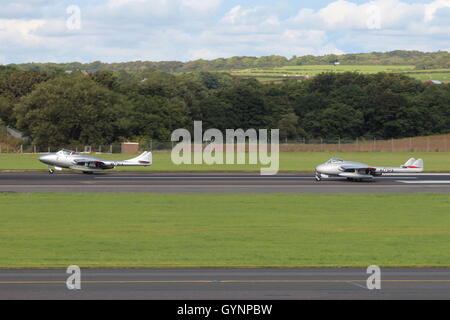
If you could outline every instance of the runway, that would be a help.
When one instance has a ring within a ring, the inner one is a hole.
[[[66,281],[69,276],[64,270],[0,270],[0,300],[12,299],[124,299],[169,300],[287,300],[312,299],[450,299],[450,269],[381,269],[381,290],[369,290],[366,283],[369,275],[362,269],[141,269],[81,270],[81,291],[67,290]]]
[[[0,173],[0,193],[30,193],[39,192],[62,193],[148,193],[171,194],[237,194],[241,193],[260,194],[272,194],[276,193],[289,194],[356,194],[360,193],[393,194],[439,193],[444,194],[450,194],[450,174],[433,174],[395,175],[379,177],[370,182],[350,182],[344,179],[335,179],[319,182],[315,181],[312,174],[280,174],[276,176],[262,176],[254,174],[218,174],[206,173],[200,174],[172,173],[168,174],[160,173],[108,173],[96,175],[86,175],[74,173],[58,173],[51,175],[44,173],[27,172],[23,173]]]

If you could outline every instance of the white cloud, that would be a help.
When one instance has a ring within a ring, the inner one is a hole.
[[[194,11],[203,13],[208,12],[215,10],[220,7],[221,1],[222,0],[181,0],[181,6],[183,7]]]
[[[101,4],[92,6],[91,10],[95,13],[93,15],[100,17],[122,17],[128,20],[135,18],[140,19],[162,18],[185,19],[184,15],[190,14],[199,15],[205,15],[217,9],[221,5],[221,0],[108,0],[105,6]]]
[[[339,0],[331,2],[317,10],[305,8],[298,11],[279,11],[277,5],[266,5],[248,6],[245,2],[225,10],[226,1],[218,0],[106,0],[86,1],[84,5],[80,4],[82,16],[82,29],[71,31],[66,28],[66,9],[68,2],[60,0],[4,0],[0,14],[0,41],[2,48],[3,63],[35,61],[85,61],[172,60],[209,59],[239,55],[264,55],[277,54],[289,56],[294,55],[411,49],[432,51],[450,47],[450,0],[432,0],[413,3],[402,0],[367,0],[362,1]]]
[[[425,22],[432,22],[435,18],[436,13],[441,9],[446,8],[450,8],[450,0],[437,0],[429,4],[425,5],[425,19],[424,17]]]
[[[14,1],[10,0],[2,0],[1,3],[0,18],[19,19],[34,19],[51,18],[60,15],[67,6],[67,5],[61,2],[56,4],[55,1],[37,0],[18,0]]]
[[[221,0],[109,0],[105,6],[110,9],[121,8],[141,7],[140,8],[146,7],[147,8],[152,7],[155,11],[162,7],[167,8],[171,8],[177,10],[177,8],[182,7],[190,9],[196,11],[203,12],[213,10],[219,7]]]
[[[264,7],[260,7],[244,8],[239,5],[234,7],[222,18],[221,23],[225,25],[238,26],[242,28],[248,27],[244,29],[249,30],[248,26],[253,28],[250,29],[260,28],[271,28],[280,26],[280,21],[276,14],[271,11],[270,8]]]
[[[325,29],[330,30],[340,29],[344,30],[353,29],[370,29],[371,21],[379,20],[381,29],[392,28],[403,28],[411,23],[420,22],[424,14],[425,6],[421,4],[410,4],[402,2],[398,0],[379,0],[358,4],[344,0],[338,0],[317,11],[306,9],[301,10],[291,21],[294,23],[305,26],[313,24],[317,26],[321,26]]]
[[[290,25],[302,29],[314,27],[326,31],[328,38],[345,51],[349,48],[354,52],[371,51],[410,50],[434,51],[449,46],[450,40],[447,35],[450,31],[450,9],[446,14],[443,9],[447,4],[450,0],[438,0],[427,4],[419,3],[408,3],[397,0],[379,0],[358,4],[343,0],[338,0],[319,10],[301,9],[298,14],[289,21]],[[435,9],[434,18],[426,20],[427,12],[430,12],[430,7]],[[435,18],[439,14],[447,15],[446,21]]]
[[[1,42],[7,44],[11,42],[17,44],[21,44],[29,46],[36,43],[40,41],[40,37],[35,34],[35,32],[37,29],[45,24],[45,20],[28,20],[6,19],[0,19],[0,36]]]

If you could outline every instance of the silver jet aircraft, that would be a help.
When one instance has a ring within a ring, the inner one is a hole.
[[[316,167],[315,172],[315,177],[318,182],[325,178],[340,177],[346,178],[351,181],[371,180],[375,177],[388,173],[420,173],[424,171],[424,163],[422,159],[415,160],[417,159],[412,158],[403,165],[399,167],[381,167],[369,166],[363,163],[342,160],[340,159],[334,158]]]
[[[54,174],[55,170],[60,171],[64,168],[80,171],[86,174],[101,172],[105,170],[113,169],[120,166],[148,166],[152,165],[152,152],[144,152],[139,156],[130,160],[120,161],[103,160],[92,156],[81,155],[69,150],[60,150],[59,152],[42,155],[39,159],[41,162],[48,165],[50,174]]]

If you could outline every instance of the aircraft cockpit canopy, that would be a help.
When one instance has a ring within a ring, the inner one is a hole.
[[[61,150],[56,153],[59,155],[69,156],[75,154],[75,152],[70,150],[64,149]]]
[[[342,159],[337,158],[333,158],[331,159],[326,163],[331,164],[337,164],[342,163],[345,161]]]

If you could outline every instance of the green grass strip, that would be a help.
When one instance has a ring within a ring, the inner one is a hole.
[[[64,267],[74,264],[84,267],[317,267],[366,267],[373,264],[388,267],[450,266],[450,195],[229,195],[75,194],[1,194],[0,199],[0,268],[41,268]]]

